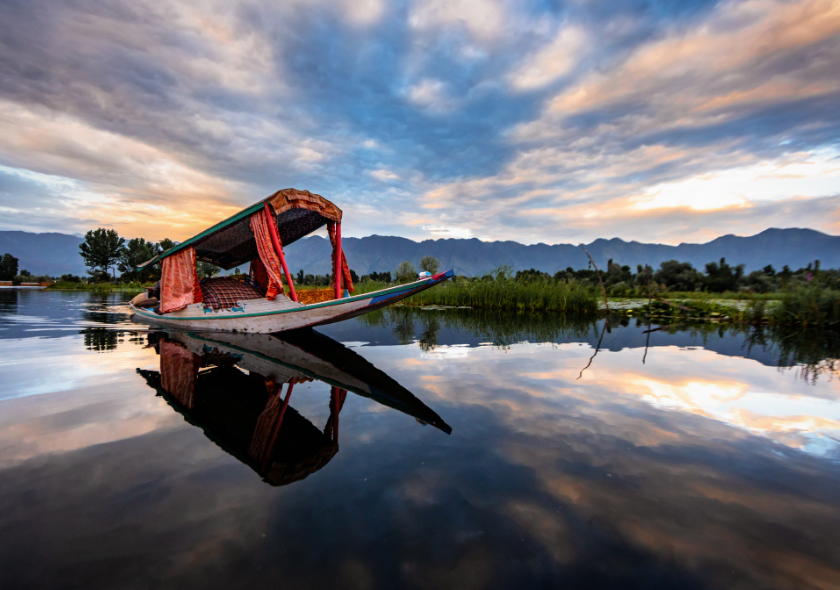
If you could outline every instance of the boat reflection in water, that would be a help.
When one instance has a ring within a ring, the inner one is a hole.
[[[256,471],[269,485],[280,486],[299,481],[325,466],[338,451],[339,415],[349,391],[412,416],[422,423],[433,425],[449,435],[451,429],[438,415],[397,382],[350,349],[312,329],[278,335],[230,333],[157,333],[150,335],[150,341],[160,356],[160,372],[137,369],[150,386],[190,423],[203,429],[207,437]],[[290,405],[295,384],[316,379],[331,385],[329,400],[330,415],[322,431]]]

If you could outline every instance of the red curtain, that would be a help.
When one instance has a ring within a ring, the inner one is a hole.
[[[284,294],[282,280],[282,267],[272,241],[270,223],[274,223],[274,220],[267,216],[265,211],[261,210],[251,216],[250,224],[255,237],[260,259],[269,278],[266,296],[268,300],[274,300],[279,292]]]
[[[342,284],[351,293],[355,291],[351,277],[348,264],[342,248],[341,256],[342,254],[342,278],[343,276]],[[328,222],[328,231],[333,250],[332,255],[332,268],[335,269],[336,257],[336,247],[335,222]]]
[[[276,297],[277,291],[276,286],[274,288],[265,266],[260,258],[256,258],[251,261],[251,269],[250,274],[259,286],[263,293],[267,295],[271,292],[272,299]]]
[[[161,295],[161,312],[165,313],[180,310],[191,304],[203,301],[196,269],[195,249],[189,247],[163,259],[162,268]]]

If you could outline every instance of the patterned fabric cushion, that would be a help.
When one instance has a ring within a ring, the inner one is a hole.
[[[239,301],[260,298],[263,296],[258,289],[244,282],[228,277],[221,277],[219,278],[202,280],[200,284],[204,300],[205,305],[215,310],[224,309],[229,309],[234,306]]]
[[[333,300],[335,299],[335,292],[334,288],[328,288],[324,289],[303,289],[297,292],[299,301],[305,305],[320,303]]]

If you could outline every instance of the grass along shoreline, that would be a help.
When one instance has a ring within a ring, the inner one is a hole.
[[[668,292],[655,294],[649,305],[646,297],[609,297],[610,312],[645,319],[658,324],[671,324],[681,322],[717,322],[838,327],[840,323],[840,291],[815,284],[796,287],[787,291],[761,294],[735,293]],[[474,279],[459,277],[403,300],[402,305],[420,307],[437,305],[499,311],[562,312],[581,314],[596,314],[606,310],[600,288],[584,282],[557,280],[550,278],[522,281],[501,275]],[[147,286],[140,283],[127,284],[58,282],[46,288],[52,290],[87,291],[99,293],[122,292],[133,294],[141,293]],[[396,285],[379,281],[366,280],[355,285],[355,294],[368,293]],[[299,286],[298,290],[320,287]]]
[[[757,294],[728,292],[724,293],[655,293],[651,299],[639,297],[628,298],[608,297],[610,312],[654,321],[660,325],[682,322],[717,322],[837,327],[840,323],[840,291],[815,284],[796,287],[783,292]],[[523,282],[500,275],[495,278],[468,279],[460,277],[418,294],[404,301],[403,306],[444,306],[494,310],[594,313],[606,311],[601,290],[593,285],[547,278]]]
[[[497,310],[547,311],[555,312],[597,313],[600,294],[594,287],[575,282],[557,281],[553,279],[542,279],[524,282],[502,276],[492,279],[470,279],[459,277],[417,294],[404,301],[405,305],[414,306],[443,305],[456,307],[463,306],[480,309]]]
[[[145,290],[149,285],[145,285],[141,283],[127,283],[123,284],[99,283],[89,283],[91,284],[62,281],[60,281],[45,287],[49,290],[76,291],[87,291],[101,293],[120,292],[124,292],[137,294]]]

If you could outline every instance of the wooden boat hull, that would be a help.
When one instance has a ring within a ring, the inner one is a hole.
[[[203,304],[194,304],[180,311],[159,315],[149,309],[137,308],[130,304],[134,314],[134,320],[161,326],[190,330],[225,331],[260,333],[273,333],[333,323],[368,313],[399,301],[443,282],[455,274],[450,270],[428,278],[378,291],[320,303],[304,305],[279,297],[274,303],[263,299],[244,301],[230,309],[212,311],[203,309]]]

